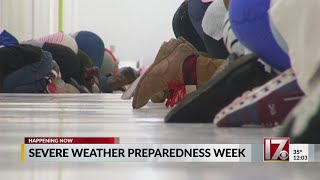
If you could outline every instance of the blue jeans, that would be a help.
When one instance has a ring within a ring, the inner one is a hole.
[[[108,89],[107,85],[108,77],[104,76],[100,76],[99,82],[100,84],[101,90],[103,93],[107,93],[107,87]]]
[[[0,47],[1,45],[6,46],[12,46],[17,45],[19,44],[17,39],[12,35],[8,32],[4,30],[0,35]]]
[[[7,76],[4,81],[3,86],[3,92],[6,93],[28,93],[41,92],[45,89],[47,82],[46,84],[45,76],[46,76],[51,72],[53,59],[51,53],[44,51],[43,52],[42,57],[40,62],[37,62],[23,67]]]
[[[210,57],[214,58],[225,59],[229,54],[223,42],[223,40],[218,41],[209,36],[205,34],[202,28],[202,21],[208,7],[211,3],[204,3],[200,0],[189,0],[188,8],[190,19],[194,27],[203,41],[207,51]]]
[[[191,22],[201,38],[203,39],[203,35],[204,33],[202,27],[202,20],[208,7],[211,3],[204,3],[200,0],[189,0],[188,9],[189,14]]]

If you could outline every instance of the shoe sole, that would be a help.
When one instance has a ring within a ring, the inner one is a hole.
[[[296,80],[295,76],[292,71],[291,72],[287,72],[282,79],[279,75],[279,78],[274,79],[262,86],[257,89],[253,90],[248,97],[249,98],[233,105],[229,105],[219,112],[214,119],[214,123],[219,127],[239,127],[250,124],[261,125],[265,122],[270,121],[270,124],[264,124],[268,127],[272,127],[276,125],[271,122],[276,122],[281,124],[283,120],[286,116],[292,109],[303,97],[303,93],[299,89]],[[293,92],[288,92],[292,89],[296,89]]]
[[[232,74],[242,74],[237,71],[242,69],[243,66],[248,72],[255,65],[257,65],[258,61],[256,57],[252,55],[247,55],[241,58],[247,58],[245,59],[239,59],[231,63],[223,70],[216,73],[208,83],[207,85],[201,88],[197,91],[193,93],[187,98],[180,102],[176,107],[171,110],[165,118],[165,122],[172,123],[211,123],[214,117],[221,109],[227,105],[244,92],[248,90],[261,85],[273,78],[263,77],[268,80],[259,80],[259,82],[253,85],[244,88],[239,87],[235,88],[240,92],[234,92],[231,94],[226,95],[226,90],[222,88],[218,88],[213,93],[212,89],[217,87],[221,84],[228,80],[228,78],[236,79]],[[215,104],[214,97],[221,97],[222,96],[225,100],[218,102],[218,106],[214,109],[211,105]],[[246,79],[248,75],[244,75],[240,80]],[[217,94],[221,94],[221,96],[217,96],[216,92],[218,92]]]
[[[137,86],[142,76],[139,76],[127,89],[123,94],[121,97],[122,100],[129,100],[133,97]]]

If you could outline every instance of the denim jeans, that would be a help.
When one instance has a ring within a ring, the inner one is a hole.
[[[199,51],[203,52],[207,52],[205,45],[202,39],[194,27],[190,19],[188,11],[188,2],[186,1],[185,0],[177,10],[173,18],[173,20],[172,24],[174,33],[176,37],[177,38],[181,37],[181,36],[189,42]]]
[[[3,86],[3,90],[1,90],[5,93],[26,93],[43,92],[46,86],[46,82],[45,77],[46,76],[51,72],[52,68],[52,63],[53,61],[51,53],[44,51],[43,50],[41,61],[28,65],[25,66],[7,76],[4,81]]]
[[[8,32],[4,30],[0,35],[0,46],[13,46],[19,44],[17,39],[12,35]]]
[[[202,27],[202,21],[206,11],[208,7],[211,3],[204,3],[200,0],[189,0],[188,9],[189,14],[191,22],[201,38],[203,39],[204,38],[203,35],[204,33]]]
[[[99,82],[100,84],[101,90],[103,93],[107,93],[107,87],[108,89],[107,85],[108,77],[104,76],[100,76]]]

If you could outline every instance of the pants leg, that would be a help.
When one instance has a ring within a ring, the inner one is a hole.
[[[0,47],[1,45],[6,46],[12,46],[17,45],[19,44],[17,39],[12,35],[8,32],[4,30],[0,35]]]
[[[278,44],[272,32],[270,24],[270,19],[268,14],[270,6],[271,0],[231,0],[229,6],[229,17],[232,28],[239,41],[250,50],[254,53],[265,62],[270,65],[274,68],[280,71],[284,71],[291,67],[290,62],[288,55]]]
[[[286,1],[276,0],[272,0],[269,14],[272,28],[276,29],[281,36],[274,35],[282,49],[288,50],[292,67],[297,77],[298,84],[305,93],[308,94],[312,93],[315,84],[313,78],[320,66],[320,55],[319,46],[320,38],[319,34],[320,30],[317,19],[320,13],[319,9],[320,5],[320,1],[308,1],[290,0]],[[285,44],[280,42],[285,40]]]
[[[189,0],[188,9],[190,19],[194,27],[202,39],[203,39],[203,35],[204,33],[202,27],[202,21],[204,16],[207,9],[210,4],[211,3],[204,3],[200,0]]]
[[[182,37],[186,39],[189,42],[199,51],[203,52],[207,52],[207,50],[204,43],[202,39],[194,27],[190,19],[188,11],[188,3],[189,2],[185,1],[180,6],[174,15],[172,25],[174,33],[176,37],[177,38]]]
[[[107,85],[108,77],[104,76],[100,76],[99,82],[100,82],[101,91],[104,93],[107,93],[107,87],[108,89]]]
[[[188,10],[189,12],[190,19],[194,27],[203,41],[205,45],[207,51],[210,57],[215,58],[225,59],[228,55],[229,54],[223,42],[223,40],[218,41],[209,36],[204,33],[202,26],[202,21],[206,12],[208,8],[211,3],[204,3],[200,0],[189,0]]]
[[[226,59],[229,54],[229,53],[224,44],[223,39],[222,39],[218,41],[216,40],[204,33],[203,38],[204,36],[204,42],[208,51],[209,56],[213,58]]]
[[[43,51],[42,57],[40,62],[34,63],[23,67],[7,76],[4,81],[3,88],[2,92],[9,93],[26,93],[39,92],[43,90],[44,90],[45,86],[46,86],[45,77],[49,74],[52,69],[52,57],[50,53],[45,51]]]

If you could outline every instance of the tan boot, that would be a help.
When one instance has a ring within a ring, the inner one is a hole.
[[[197,53],[198,53],[196,49],[188,42],[183,38],[181,37],[177,39],[173,39],[173,38],[168,42],[164,42],[161,46],[157,54],[153,63],[150,67],[149,69],[150,69],[166,58],[168,56],[181,44],[186,44]],[[123,94],[122,97],[122,99],[130,99],[134,93],[137,85],[141,78],[142,77],[139,77],[133,82]],[[154,99],[157,103],[159,101],[157,100],[159,96],[155,95]],[[161,94],[163,92],[158,92],[158,94]],[[148,73],[148,72],[149,71],[145,72]],[[163,102],[165,99],[164,97],[164,99]]]
[[[134,109],[140,108],[147,104],[151,96],[167,88],[167,83],[177,80],[184,83],[183,78],[183,63],[189,56],[194,55],[198,56],[197,52],[196,52],[190,47],[187,44],[183,43],[173,50],[171,54],[157,64],[151,67],[144,75],[140,80],[136,88],[132,105]],[[199,57],[199,62],[197,59],[197,79],[198,83],[197,86],[199,87],[209,80],[211,76],[218,68],[223,62],[223,60],[210,60],[209,58]]]
[[[181,44],[184,43],[188,45],[191,49],[195,51],[195,53],[198,53],[196,49],[187,41],[182,37],[180,37],[177,39],[172,38],[169,42],[164,42],[160,48],[157,55],[156,56],[153,64],[157,64],[158,63],[162,60],[164,59],[171,54],[171,52]]]
[[[197,73],[197,89],[201,88],[201,87],[205,86],[208,81],[212,76],[217,71],[220,66],[226,62],[225,60],[217,59],[212,59],[207,57],[201,56],[200,55],[197,59],[196,71]]]
[[[197,59],[198,63],[197,61],[197,75],[199,72],[198,78],[197,89],[200,88],[206,84],[207,82],[219,67],[224,63],[225,63],[225,60],[213,59],[207,57],[209,56],[201,56],[206,54],[200,53],[200,55]],[[164,89],[166,90],[159,92],[155,94],[151,97],[151,101],[154,103],[162,103],[165,101],[168,94],[168,89]],[[191,92],[187,92],[187,94],[191,93],[192,91]],[[210,62],[210,61],[214,61],[215,62]]]
[[[151,100],[153,103],[161,103],[165,102],[166,98],[167,97],[169,92],[168,91],[170,90],[166,89],[165,90],[157,92],[156,94],[152,95]]]
[[[154,62],[157,63],[164,59],[171,51],[170,50],[174,50],[174,47],[177,47],[178,44],[182,44],[183,43],[189,46],[196,54],[200,53],[202,52],[198,52],[194,46],[183,38],[184,37],[180,37],[177,39],[172,39],[168,42],[170,43],[164,42],[157,55]],[[166,89],[163,91],[158,92],[151,96],[151,101],[154,103],[162,103],[165,101],[168,94],[168,89]],[[170,49],[168,50],[166,49]],[[172,45],[169,45],[170,44]]]

